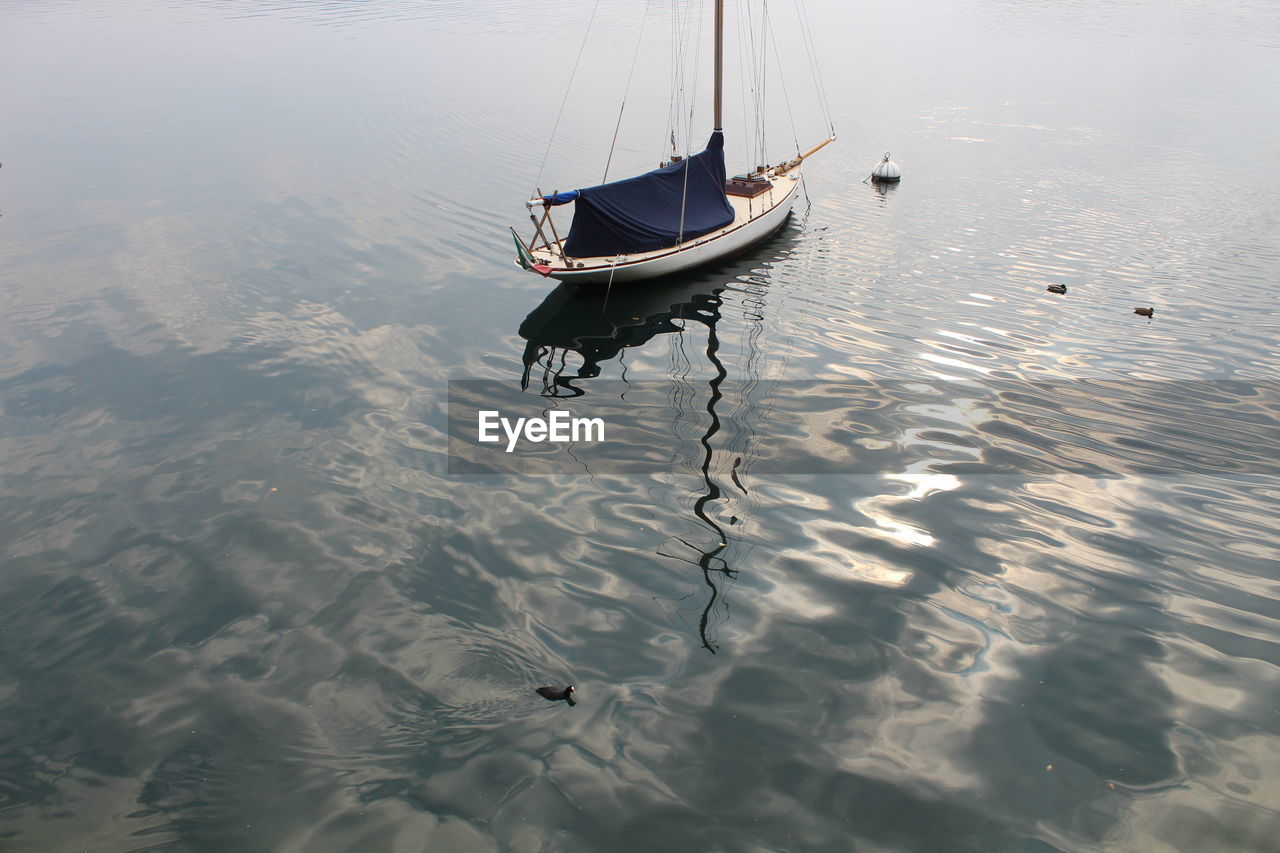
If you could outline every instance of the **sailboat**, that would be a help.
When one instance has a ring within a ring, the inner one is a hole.
[[[774,234],[788,218],[801,185],[801,171],[804,161],[835,139],[834,129],[823,141],[777,165],[758,165],[745,174],[727,178],[722,114],[724,65],[724,0],[715,0],[713,99],[713,129],[704,151],[682,158],[675,154],[657,169],[635,177],[576,190],[536,196],[525,202],[535,231],[527,242],[512,228],[517,251],[516,263],[525,269],[565,282],[595,285],[649,279],[678,273],[738,254]],[[562,239],[553,217],[553,208],[573,204],[573,221]]]

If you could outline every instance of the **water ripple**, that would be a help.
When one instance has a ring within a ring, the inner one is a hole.
[[[0,835],[6,849],[537,850],[741,850],[1266,850],[1280,831],[1280,683],[1275,279],[1280,266],[1275,162],[1257,154],[1276,136],[1274,8],[1266,4],[1087,5],[933,4],[906,39],[835,41],[902,23],[892,4],[810,9],[842,138],[806,165],[806,199],[774,242],[698,274],[599,295],[555,288],[512,267],[508,224],[521,224],[585,17],[577,5],[262,2],[134,3],[127,8],[0,2],[7,38],[0,271]],[[584,450],[546,476],[450,476],[447,380],[490,380],[524,403],[661,412],[639,420],[644,473],[626,473]],[[639,12],[600,7],[627,25],[596,28],[542,180],[548,190],[600,180],[615,117]],[[665,97],[671,10],[653,9],[654,67],[638,69],[613,170],[650,168],[665,149]],[[886,146],[906,173],[896,188],[862,182]],[[579,703],[545,702],[533,688],[572,683]],[[801,124],[801,78],[785,78]],[[793,133],[769,130],[787,154]]]

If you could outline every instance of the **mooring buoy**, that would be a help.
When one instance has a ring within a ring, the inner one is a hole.
[[[890,160],[890,154],[886,152],[883,159],[874,169],[871,175],[871,180],[877,182],[892,183],[900,181],[901,177],[901,171],[899,167]]]

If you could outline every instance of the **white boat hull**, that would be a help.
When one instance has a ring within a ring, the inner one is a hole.
[[[773,179],[773,189],[752,199],[730,196],[729,200],[735,211],[735,220],[723,228],[676,247],[615,257],[564,259],[546,247],[532,253],[536,261],[551,267],[548,277],[577,284],[607,284],[647,279],[675,274],[740,253],[769,236],[783,224],[791,211],[799,185],[799,168]]]

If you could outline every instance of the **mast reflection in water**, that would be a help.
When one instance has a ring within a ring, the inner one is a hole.
[[[582,381],[600,376],[603,363],[618,357],[621,364],[626,348],[639,347],[661,334],[680,334],[678,348],[684,353],[684,336],[691,321],[706,328],[706,341],[702,353],[712,372],[703,394],[672,393],[673,431],[680,422],[705,416],[705,428],[700,437],[700,457],[695,464],[702,482],[694,497],[691,514],[710,539],[701,543],[673,535],[656,553],[695,566],[707,588],[707,597],[698,617],[698,634],[704,649],[716,653],[715,626],[729,617],[723,588],[739,574],[726,558],[732,541],[725,525],[737,526],[746,515],[752,498],[744,482],[753,452],[751,431],[723,432],[719,408],[726,402],[722,386],[729,373],[720,354],[721,345],[717,327],[723,318],[724,292],[732,291],[746,321],[743,372],[747,381],[733,383],[743,399],[733,401],[736,420],[751,424],[759,376],[755,376],[767,271],[746,264],[724,266],[715,271],[672,279],[664,283],[623,288],[589,290],[562,283],[527,317],[518,333],[526,340],[521,387],[548,397],[582,397],[588,392]],[[788,239],[771,241],[772,255]],[[575,371],[569,363],[571,353],[581,360]],[[675,459],[671,470],[684,467]]]

